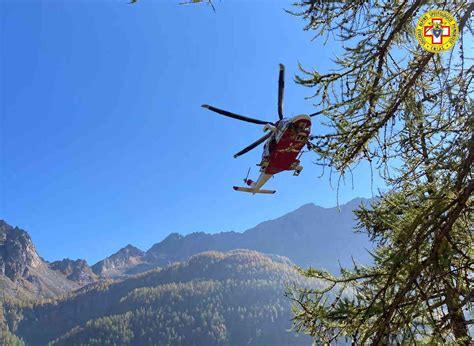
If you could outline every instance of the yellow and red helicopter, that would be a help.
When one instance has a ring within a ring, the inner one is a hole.
[[[226,111],[206,104],[201,106],[222,115],[232,118],[260,125],[264,125],[263,132],[269,132],[256,141],[234,155],[234,158],[241,156],[265,142],[261,162],[256,166],[260,166],[260,175],[256,182],[248,178],[248,173],[243,182],[250,187],[245,187],[233,186],[234,190],[251,193],[274,194],[276,190],[266,190],[261,188],[272,176],[283,171],[293,170],[295,177],[299,175],[303,168],[300,164],[300,153],[306,144],[310,150],[313,145],[310,141],[311,123],[311,116],[316,115],[300,115],[289,118],[283,118],[283,111],[284,73],[284,65],[280,64],[278,87],[278,111],[279,119],[275,122],[256,119]]]

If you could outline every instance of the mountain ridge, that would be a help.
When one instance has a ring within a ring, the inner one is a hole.
[[[264,221],[243,232],[227,231],[215,233],[195,232],[184,235],[175,232],[169,234],[161,241],[154,244],[139,258],[140,262],[135,267],[127,266],[123,268],[115,267],[113,272],[104,271],[102,274],[107,277],[117,277],[134,274],[185,259],[194,254],[206,251],[228,251],[239,248],[255,250],[267,254],[276,254],[288,257],[298,265],[303,266],[322,266],[333,272],[337,272],[339,268],[337,261],[328,261],[327,258],[333,258],[332,253],[338,256],[342,263],[348,265],[352,262],[352,255],[366,262],[370,260],[370,255],[364,250],[371,247],[367,238],[360,234],[356,235],[352,229],[356,224],[353,212],[361,203],[368,204],[371,199],[355,198],[347,203],[336,207],[326,208],[318,206],[313,203],[308,203],[286,214],[271,220]],[[321,241],[328,244],[327,249],[318,249]]]
[[[120,249],[113,254],[98,262],[91,267],[93,272],[97,275],[102,276],[106,273],[108,273],[108,276],[115,276],[111,273],[115,273],[117,268],[120,268],[122,271],[128,268],[140,263],[140,259],[144,256],[145,252],[132,245],[128,244],[128,245]]]
[[[126,278],[153,269],[163,267],[175,262],[179,262],[199,253],[210,251],[219,251],[224,252],[239,249],[248,249],[271,255],[279,255],[287,257],[298,266],[306,267],[310,266],[323,267],[333,272],[337,272],[339,268],[338,261],[350,266],[353,256],[363,262],[370,261],[370,256],[365,250],[370,244],[364,236],[354,234],[351,228],[355,225],[353,209],[361,203],[367,203],[371,200],[358,198],[338,207],[326,208],[309,203],[275,219],[264,221],[243,232],[228,231],[211,234],[203,232],[195,232],[185,235],[170,233],[161,241],[154,244],[145,252],[130,244],[91,266],[84,260],[67,258],[49,263],[39,256],[33,243],[27,232],[17,227],[13,227],[0,220],[0,287],[6,296],[51,297],[67,293],[102,279]]]
[[[49,264],[40,257],[28,233],[18,227],[13,227],[7,224],[4,220],[0,220],[0,283],[1,293],[0,300],[6,297],[21,297],[24,299],[30,299],[38,297],[53,297],[71,291],[80,287],[76,282],[69,280],[62,274],[50,268]]]
[[[54,270],[62,273],[69,280],[76,282],[81,285],[85,285],[94,282],[98,280],[98,276],[92,271],[92,269],[85,260],[81,259],[74,260],[67,258],[62,259],[64,260],[56,261],[49,263],[49,267]]]

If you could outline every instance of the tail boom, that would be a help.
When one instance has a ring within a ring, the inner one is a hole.
[[[237,191],[246,192],[254,194],[273,194],[277,191],[273,190],[267,190],[261,189],[259,190],[255,188],[251,188],[234,186],[233,189]]]
[[[244,181],[249,187],[243,187],[233,186],[234,190],[238,191],[251,193],[254,194],[258,193],[265,194],[273,194],[277,191],[273,190],[264,190],[260,188],[270,179],[272,175],[271,174],[267,174],[263,172],[264,173],[261,173],[257,181],[253,181],[249,179],[244,179]]]

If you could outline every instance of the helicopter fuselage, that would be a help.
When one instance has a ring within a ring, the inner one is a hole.
[[[306,115],[299,115],[291,118],[278,121],[272,135],[265,144],[261,162],[260,165],[262,173],[273,175],[286,170],[295,170],[295,174],[300,167],[298,157],[301,151],[307,143],[311,130],[311,118]]]
[[[261,187],[274,175],[283,171],[290,170],[294,170],[294,175],[298,175],[303,168],[300,164],[299,155],[304,146],[307,144],[311,129],[311,118],[306,115],[301,115],[287,119],[283,119],[277,122],[274,127],[269,127],[265,130],[271,130],[274,134],[265,142],[261,163],[259,164],[261,173],[256,182],[246,178],[244,181],[250,188],[234,186],[234,190],[253,193],[273,194],[276,190],[262,190]]]

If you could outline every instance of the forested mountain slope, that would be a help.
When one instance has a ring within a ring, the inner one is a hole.
[[[290,301],[284,297],[285,283],[296,282],[300,285],[318,286],[319,282],[311,282],[300,277],[289,260],[278,256],[270,256],[247,250],[237,250],[226,253],[210,252],[192,256],[189,260],[152,271],[118,282],[104,282],[91,285],[62,300],[23,308],[6,305],[5,314],[12,332],[23,339],[29,345],[45,345],[50,342],[55,345],[100,345],[109,344],[132,345],[209,345],[230,344],[235,345],[252,344],[256,345],[285,344],[292,345],[309,343],[308,339],[288,331],[291,326]]]

